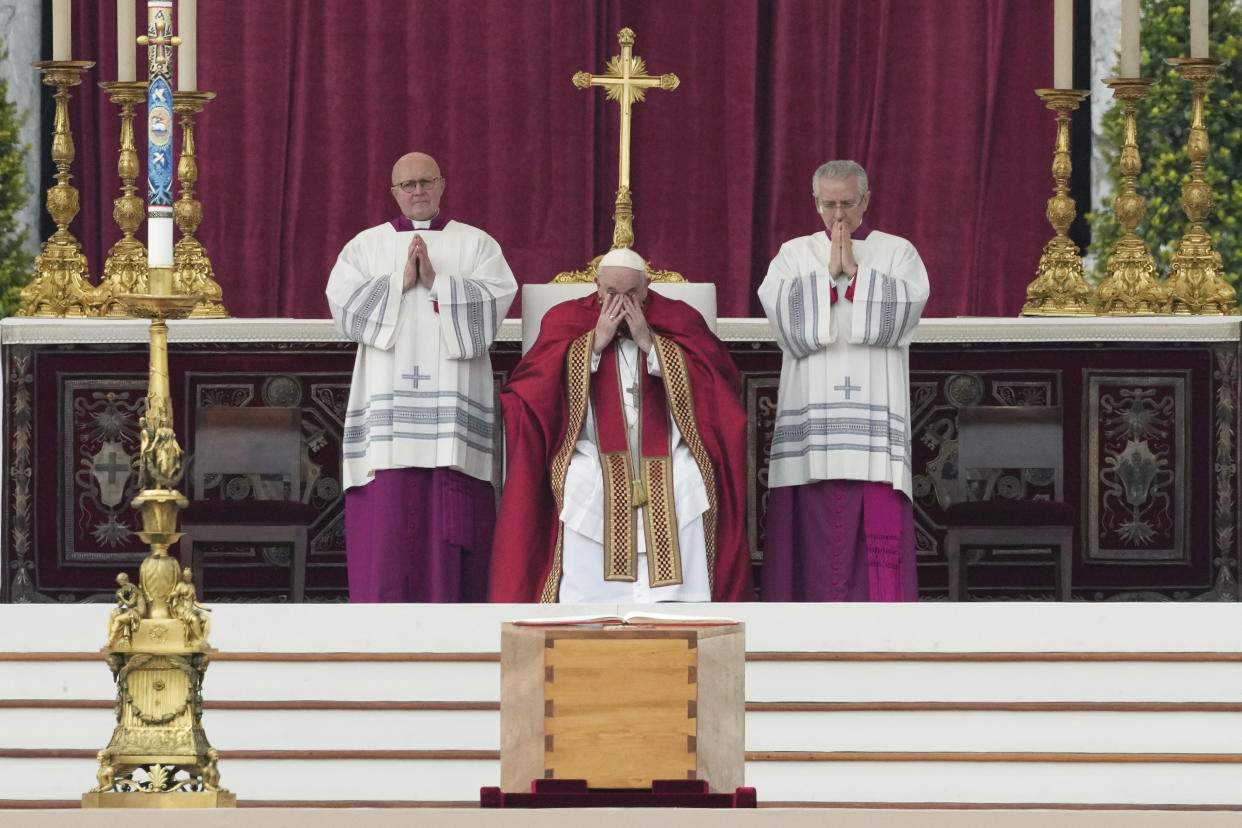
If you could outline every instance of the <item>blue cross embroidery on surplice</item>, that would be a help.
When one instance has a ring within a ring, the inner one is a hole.
[[[433,379],[431,375],[425,375],[421,374],[421,370],[419,365],[414,365],[412,374],[403,374],[402,378],[411,380],[414,388],[418,389],[421,381]]]
[[[844,384],[835,386],[832,389],[838,391],[843,391],[847,400],[851,400],[851,392],[856,391],[861,391],[863,387],[851,384],[851,378],[847,375],[844,379]]]

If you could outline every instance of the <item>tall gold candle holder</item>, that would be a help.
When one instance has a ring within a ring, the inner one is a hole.
[[[174,220],[183,235],[174,246],[174,285],[177,293],[198,295],[202,299],[189,316],[196,318],[226,318],[228,314],[222,302],[222,289],[214,278],[214,271],[204,247],[194,236],[202,218],[202,204],[194,198],[194,188],[198,175],[194,135],[194,119],[207,102],[215,98],[215,93],[198,91],[175,91],[173,95],[173,108],[182,127],[182,144],[176,172],[181,186],[180,196],[174,205]]]
[[[1092,288],[1085,280],[1082,259],[1078,248],[1066,233],[1076,214],[1075,200],[1068,194],[1068,180],[1072,171],[1069,132],[1070,113],[1091,93],[1085,90],[1061,89],[1040,89],[1035,92],[1056,115],[1057,128],[1052,170],[1055,183],[1055,193],[1047,202],[1046,215],[1056,234],[1045,246],[1038,265],[1036,278],[1027,288],[1027,301],[1020,313],[1025,316],[1073,316],[1094,314],[1091,299]]]
[[[1137,141],[1136,105],[1146,96],[1152,80],[1145,78],[1108,78],[1103,81],[1113,90],[1114,97],[1122,102],[1124,110],[1123,144],[1121,149],[1120,168],[1123,176],[1122,191],[1114,200],[1114,213],[1124,232],[1111,251],[1107,264],[1107,277],[1096,290],[1097,310],[1102,315],[1149,315],[1167,311],[1167,288],[1159,280],[1154,261],[1143,240],[1134,232],[1145,216],[1145,200],[1137,191],[1136,179],[1141,169],[1141,158]]]
[[[118,575],[117,605],[109,618],[106,655],[117,686],[117,723],[108,746],[98,752],[97,786],[82,797],[82,807],[198,808],[235,806],[236,796],[220,786],[217,751],[210,745],[202,725],[202,682],[214,651],[208,643],[210,624],[205,607],[198,603],[190,570],[168,554],[168,547],[179,539],[177,514],[188,502],[175,487],[181,479],[184,454],[176,440],[168,378],[167,319],[187,317],[201,297],[172,294],[172,267],[149,267],[147,293],[117,295],[134,315],[151,319],[148,391],[140,435],[140,491],[131,504],[141,512],[142,530],[138,535],[152,549],[139,568],[140,582],[136,588],[125,573]]]
[[[57,184],[48,189],[46,196],[47,209],[58,228],[43,244],[42,252],[36,256],[32,281],[21,290],[21,307],[17,315],[36,317],[82,317],[91,315],[95,290],[89,283],[88,264],[79,242],[67,228],[79,210],[79,191],[69,183],[71,176],[69,169],[75,158],[75,148],[70,128],[68,107],[69,87],[80,85],[82,73],[94,66],[94,61],[40,61],[32,64],[42,72],[44,85],[55,86],[55,112],[51,155],[57,169]]]
[[[1213,208],[1213,193],[1204,176],[1205,162],[1209,152],[1209,138],[1204,122],[1204,101],[1206,85],[1219,71],[1223,62],[1213,58],[1173,58],[1165,61],[1177,69],[1184,80],[1192,84],[1191,122],[1186,151],[1190,161],[1189,182],[1182,187],[1182,208],[1192,224],[1171,256],[1168,288],[1172,313],[1180,315],[1238,315],[1236,290],[1222,278],[1222,261],[1202,223]]]
[[[114,202],[113,218],[123,235],[110,249],[98,289],[98,315],[106,317],[129,317],[129,307],[118,299],[118,295],[144,293],[147,289],[147,249],[134,235],[145,215],[145,202],[136,192],[136,179],[139,172],[139,166],[133,131],[134,106],[146,101],[147,82],[125,82],[117,81],[99,84],[108,92],[111,102],[120,107],[120,145],[117,167],[122,193]]]

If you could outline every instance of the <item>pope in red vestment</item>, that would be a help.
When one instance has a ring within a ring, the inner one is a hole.
[[[661,540],[662,500],[672,500],[669,472],[659,472],[661,459],[667,470],[670,414],[701,473],[710,507],[702,514],[711,600],[719,601],[751,600],[753,595],[745,521],[746,417],[739,400],[740,379],[728,351],[692,306],[644,289],[645,299],[631,311],[646,322],[662,376],[644,376],[640,472],[634,472],[625,438],[611,433],[609,407],[617,409],[618,384],[612,348],[595,355],[599,368],[592,372],[593,342],[607,310],[599,294],[561,303],[544,315],[538,339],[517,367],[501,394],[506,436],[507,468],[493,548],[489,598],[497,602],[557,602],[563,572],[564,526],[561,520],[567,471],[591,401],[595,416],[605,490],[605,560],[601,562],[600,579],[633,581],[634,510],[642,509],[651,568],[677,581],[680,561],[664,566],[657,557]],[[677,519],[672,515],[664,528],[671,529],[673,554],[677,555]],[[610,457],[624,457],[612,465],[610,481]],[[628,553],[631,572],[623,574]]]

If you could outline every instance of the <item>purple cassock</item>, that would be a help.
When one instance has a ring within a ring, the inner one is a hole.
[[[486,602],[487,580],[495,517],[495,491],[490,483],[448,468],[401,468],[377,471],[372,482],[345,491],[345,515],[350,602]]]
[[[769,490],[760,596],[764,601],[917,601],[917,575],[912,503],[886,483],[845,480],[827,480]]]

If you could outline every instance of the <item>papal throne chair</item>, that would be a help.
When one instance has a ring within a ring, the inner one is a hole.
[[[181,561],[191,560],[196,590],[202,596],[207,543],[291,546],[291,601],[304,601],[308,545],[308,528],[315,517],[315,509],[302,501],[302,448],[301,409],[290,407],[205,407],[197,410],[191,471],[191,502],[182,515]]]
[[[962,498],[945,509],[945,551],[949,573],[949,600],[960,601],[967,595],[967,562],[963,560],[963,548],[981,547],[991,551],[1009,549],[1030,550],[1055,549],[1055,592],[1059,601],[1070,601],[1074,541],[1077,525],[1076,509],[1064,499],[1062,408],[1041,406],[976,406],[961,408],[958,413],[958,471]],[[1029,497],[1033,489],[1044,490],[1038,498]]]

